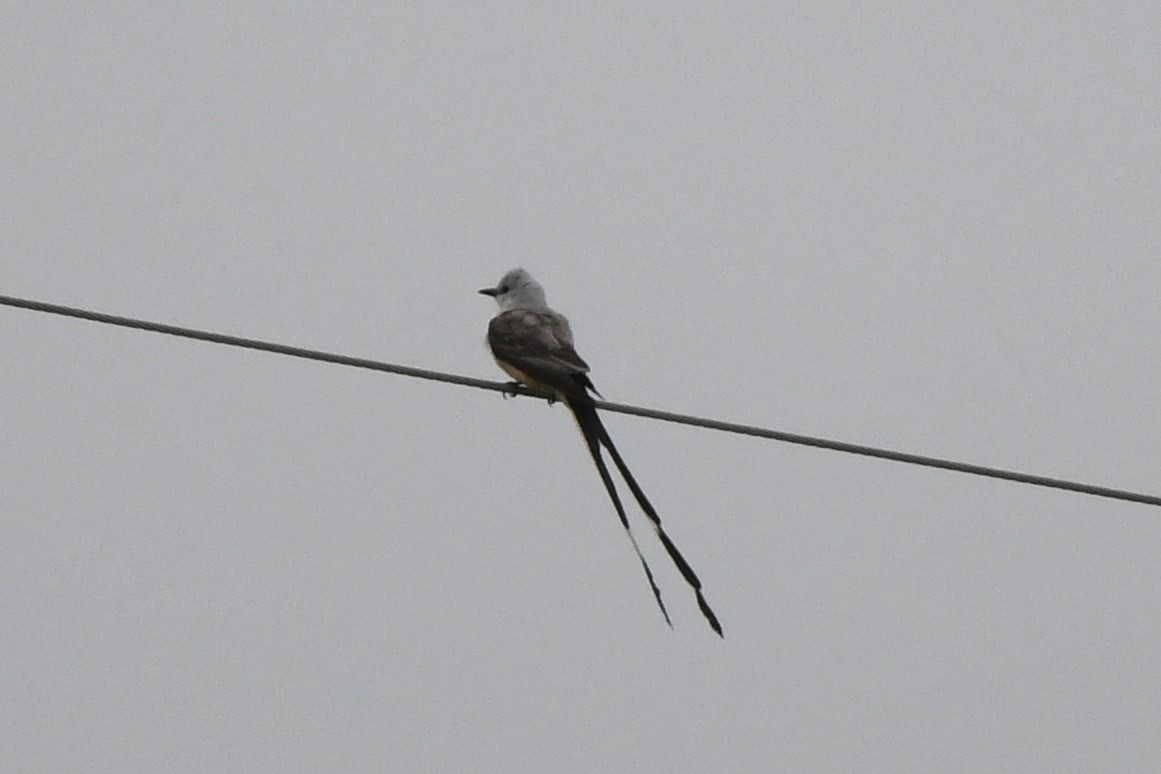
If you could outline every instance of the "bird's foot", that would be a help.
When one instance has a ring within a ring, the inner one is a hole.
[[[513,398],[517,397],[519,395],[518,388],[522,385],[516,381],[511,381],[506,384],[507,389],[501,392],[504,399]]]

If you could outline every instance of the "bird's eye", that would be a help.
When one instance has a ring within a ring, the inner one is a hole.
[[[498,288],[499,294],[503,294],[507,293],[509,289],[507,285],[502,285]]]

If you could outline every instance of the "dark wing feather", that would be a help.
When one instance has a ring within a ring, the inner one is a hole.
[[[537,380],[567,394],[582,391],[591,384],[586,375],[590,367],[576,352],[567,336],[567,322],[562,327],[556,315],[530,310],[510,310],[493,317],[488,329],[488,342],[493,354],[497,359],[510,364]]]

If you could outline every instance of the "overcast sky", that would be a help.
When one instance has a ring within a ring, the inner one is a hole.
[[[594,4],[7,3],[0,15],[0,293],[480,377],[501,379],[482,340],[495,304],[474,292],[520,264],[546,284],[549,302],[567,314],[597,386],[612,400],[1159,494],[1161,275],[1161,14],[1156,3]],[[0,768],[13,772],[905,772],[1145,772],[1161,767],[1161,510],[610,414],[608,428],[702,580],[727,636],[717,639],[637,510],[630,513],[675,621],[666,628],[566,409],[538,401],[0,308]]]

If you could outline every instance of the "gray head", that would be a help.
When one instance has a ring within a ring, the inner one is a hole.
[[[518,309],[536,309],[547,308],[545,293],[542,286],[525,270],[521,268],[515,268],[506,273],[500,280],[496,287],[481,289],[479,293],[494,297],[501,310]]]

